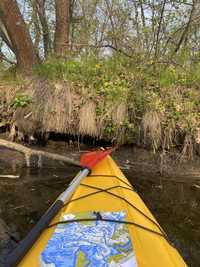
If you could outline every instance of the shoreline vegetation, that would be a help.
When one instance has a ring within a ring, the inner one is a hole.
[[[179,160],[190,160],[200,153],[200,82],[199,1],[107,1],[71,1],[67,0],[57,1],[48,0],[26,1],[12,1],[0,0],[0,60],[0,131],[9,130],[10,134],[9,140],[30,142],[37,139],[48,140],[48,136],[52,134],[67,135],[81,143],[85,137],[91,140],[103,140],[112,144],[133,144],[150,149],[164,157],[168,152],[179,151]]]
[[[102,139],[114,144],[136,144],[163,154],[178,149],[180,159],[191,159],[200,153],[200,75],[200,63],[190,65],[159,64],[153,61],[148,62],[141,58],[129,58],[118,54],[104,58],[93,56],[63,59],[51,58],[35,66],[33,75],[25,78],[21,75],[16,73],[14,68],[1,72],[0,93],[0,129],[10,129],[10,139],[21,141],[25,138],[36,137],[48,138],[49,133],[64,134],[75,136],[81,141],[85,135],[96,140]]]

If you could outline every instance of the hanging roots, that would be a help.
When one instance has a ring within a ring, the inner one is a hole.
[[[186,134],[184,141],[184,143],[180,158],[181,161],[185,159],[187,159],[192,160],[194,155],[194,145],[193,138],[191,134]]]
[[[84,135],[97,136],[97,132],[96,117],[96,105],[94,102],[90,102],[85,104],[81,107],[81,108],[79,112],[79,134]]]
[[[72,108],[72,98],[70,90],[70,88],[64,84],[58,83],[57,83],[53,89],[54,89],[51,96],[47,99],[46,100],[45,108],[43,118],[43,122],[48,132],[52,131],[66,133],[70,133],[70,127]]]
[[[121,103],[120,102],[114,110],[112,116],[113,125],[116,127],[116,139],[119,144],[122,143],[120,144],[124,143],[125,139],[125,133],[126,127],[124,125],[125,120],[127,116],[127,104],[124,102]]]
[[[157,149],[159,146],[161,142],[161,118],[157,111],[149,111],[144,114],[142,121],[142,125],[144,132],[144,140],[145,144],[149,139],[152,144],[154,149]]]
[[[119,127],[121,126],[124,121],[126,117],[127,110],[127,106],[126,103],[123,102],[118,105],[117,106],[112,115],[113,124]]]

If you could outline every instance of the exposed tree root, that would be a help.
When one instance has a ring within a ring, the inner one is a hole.
[[[32,156],[36,156],[37,158],[37,165],[38,167],[42,167],[42,157],[44,157],[55,160],[67,163],[80,167],[80,164],[77,162],[69,158],[58,154],[46,152],[38,150],[36,150],[23,146],[23,145],[12,142],[2,139],[0,139],[0,146],[6,147],[6,148],[18,151],[19,152],[24,154],[27,168],[28,167],[31,167],[31,158]]]

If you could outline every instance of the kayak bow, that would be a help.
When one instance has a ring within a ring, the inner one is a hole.
[[[68,189],[63,193],[42,218],[47,215],[50,217],[43,224],[43,228],[32,243],[30,249],[24,249],[23,259],[16,261],[16,250],[9,258],[9,266],[31,267],[48,266],[106,266],[169,267],[182,267],[187,266],[175,248],[169,242],[167,236],[139,196],[109,155],[112,150],[106,150],[91,153],[84,155],[81,160],[82,166],[86,167],[73,181]],[[54,214],[50,211],[54,208],[57,201],[62,202]],[[19,254],[20,249],[20,244],[17,250]]]

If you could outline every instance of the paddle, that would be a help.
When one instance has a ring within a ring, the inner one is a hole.
[[[62,193],[54,203],[41,218],[38,222],[28,234],[20,243],[17,247],[9,256],[6,266],[11,267],[17,266],[21,260],[26,254],[33,245],[40,235],[46,228],[49,224],[51,220],[55,217],[64,205],[66,203],[69,201],[72,195],[83,179],[85,177],[89,174],[93,167],[97,164],[113,151],[113,148],[108,150],[91,152],[84,154],[81,158],[81,165],[83,168],[76,176],[70,184],[68,188]]]

